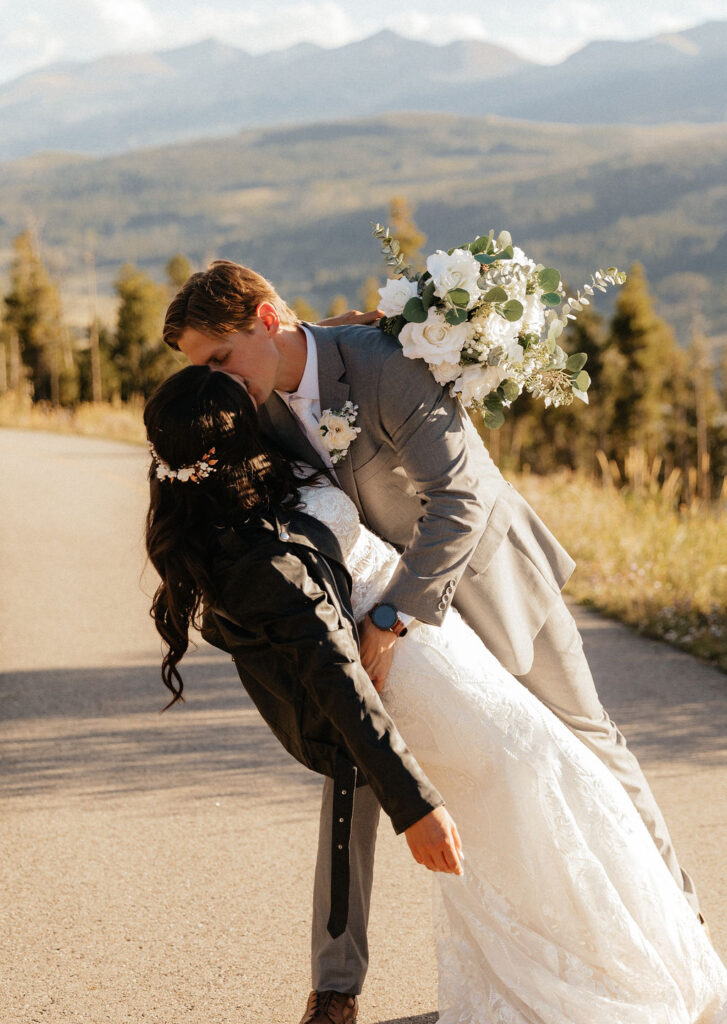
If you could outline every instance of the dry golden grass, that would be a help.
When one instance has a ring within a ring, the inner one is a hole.
[[[614,482],[609,465],[601,463],[605,472],[601,482],[568,472],[549,477],[521,476],[512,479],[579,564],[566,590],[573,598],[627,623],[644,633],[664,640],[713,662],[727,672],[727,505],[724,488],[721,501],[708,505],[695,500],[676,508],[676,479],[670,478],[660,487],[654,465],[646,467],[638,452],[633,452],[627,465],[626,480]]]
[[[142,419],[143,403],[139,401],[124,403],[83,403],[74,409],[59,408],[43,403],[32,403],[29,399],[8,393],[0,397],[0,427],[11,427],[23,429],[45,430],[94,436],[140,444],[145,443],[145,433]]]

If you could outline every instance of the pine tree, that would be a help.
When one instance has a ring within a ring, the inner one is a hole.
[[[619,294],[614,315],[611,321],[603,357],[602,383],[607,429],[605,444],[607,454],[621,464],[630,446],[639,445],[651,459],[662,452],[668,436],[670,410],[663,391],[668,367],[672,362],[676,343],[671,327],[655,313],[643,267],[639,263],[632,265],[627,282]]]
[[[380,301],[379,289],[382,283],[379,279],[373,276],[369,276],[364,281],[359,292],[361,304],[361,308],[365,311],[372,311],[377,309]]]
[[[399,242],[402,253],[408,264],[419,270],[423,269],[422,249],[427,240],[427,236],[418,227],[415,222],[412,209],[406,199],[400,196],[396,196],[391,199],[389,210],[389,226],[392,236]]]
[[[292,309],[300,320],[312,323],[316,323],[320,319],[318,311],[313,307],[305,297],[299,296],[292,302]]]
[[[181,288],[192,274],[192,267],[190,262],[185,255],[181,253],[177,253],[168,260],[165,269],[171,292],[175,293]]]
[[[348,312],[350,307],[346,296],[342,294],[337,294],[330,302],[326,315],[327,318],[338,317]]]
[[[13,387],[21,387],[24,379],[28,381],[32,397],[37,401],[50,401],[54,404],[71,404],[78,399],[78,377],[72,351],[69,333],[63,319],[60,294],[42,262],[30,231],[15,237],[10,274],[10,290],[5,297],[5,321],[10,347],[16,349],[19,366],[11,373]]]
[[[108,327],[97,320],[88,327],[89,340],[92,332],[95,332],[95,341],[97,345],[101,391],[101,399],[108,401],[120,397],[121,387],[119,370],[115,361],[115,337]],[[97,400],[93,380],[92,351],[90,346],[82,349],[76,354],[79,376],[80,396],[82,401],[89,402]]]
[[[162,341],[161,334],[162,320],[167,301],[167,289],[156,283],[146,273],[127,263],[120,271],[115,284],[119,302],[113,352],[114,363],[118,372],[121,398],[126,401],[133,395],[149,395],[157,385],[180,365],[179,361]]]

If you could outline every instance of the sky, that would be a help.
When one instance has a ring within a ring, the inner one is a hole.
[[[479,39],[501,45],[540,63],[557,63],[592,39],[635,39],[682,29],[710,20],[727,20],[727,0],[579,0],[453,0],[376,0],[205,0],[47,0],[42,4],[29,4],[27,0],[0,0],[0,82],[47,64],[64,60],[87,61],[109,53],[168,49],[213,37],[255,53],[284,48],[305,40],[326,47],[340,46],[388,28],[407,36],[442,44],[461,38]]]

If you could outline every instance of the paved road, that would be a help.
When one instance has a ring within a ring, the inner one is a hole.
[[[159,647],[147,611],[153,578],[143,571],[142,530],[147,459],[143,450],[101,440],[0,430],[0,727],[2,739],[0,778],[0,1023],[5,1024],[123,1024],[297,1024],[308,988],[308,926],[319,782],[283,754],[243,694],[229,659],[203,646],[188,659],[186,705],[159,716],[165,693],[158,677]],[[727,875],[724,870],[727,829],[727,678],[701,663],[591,614],[578,614],[604,700],[638,752],[672,828],[683,861],[697,880],[719,949],[727,952]],[[429,906],[430,876],[408,859],[405,843],[382,823],[371,931],[373,958],[360,1024],[432,1024],[437,1001]]]

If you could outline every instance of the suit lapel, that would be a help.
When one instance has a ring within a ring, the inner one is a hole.
[[[332,328],[322,328],[315,325],[306,324],[315,338],[318,358],[318,372],[321,413],[328,409],[341,410],[350,397],[350,387],[346,380],[346,368],[336,338],[336,331]],[[342,489],[355,504],[362,520],[366,521],[360,501],[353,468],[350,450],[334,467],[335,474]]]
[[[310,442],[285,402],[274,391],[258,412],[259,420],[263,433],[280,446],[289,454],[318,469],[328,470],[322,459]]]

